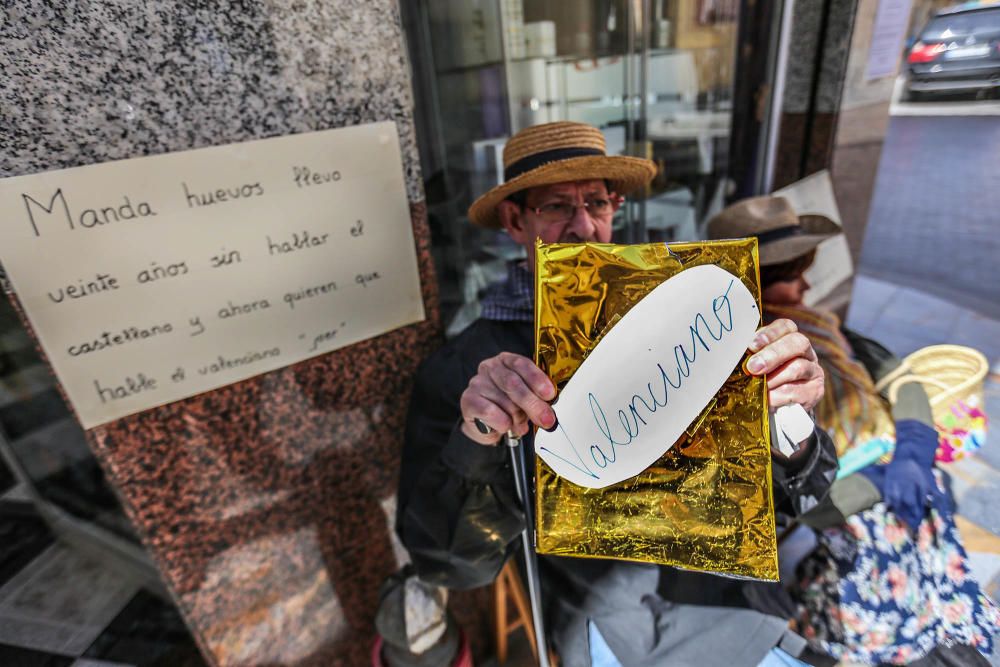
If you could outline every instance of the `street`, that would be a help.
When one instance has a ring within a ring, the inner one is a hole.
[[[1000,318],[1000,280],[996,273],[1000,255],[1000,115],[981,115],[983,102],[951,103],[951,114],[962,113],[962,108],[971,106],[978,115],[909,115],[919,110],[920,104],[895,105],[908,115],[894,115],[889,125],[879,166],[875,190],[858,272],[886,281],[913,287],[993,318]],[[934,104],[926,110],[936,114],[943,105]],[[1000,112],[1000,104],[989,104]]]

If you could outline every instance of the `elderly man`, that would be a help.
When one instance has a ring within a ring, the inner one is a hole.
[[[528,261],[511,265],[507,281],[490,292],[483,301],[483,316],[426,361],[418,374],[407,425],[399,494],[398,530],[422,579],[455,589],[487,585],[515,550],[524,525],[505,448],[496,446],[506,431],[527,435],[531,424],[551,428],[556,418],[548,403],[556,396],[555,387],[531,359],[533,350],[533,268],[535,239],[545,242],[610,242],[613,216],[625,195],[646,185],[655,175],[655,165],[644,159],[605,155],[603,134],[593,127],[564,121],[525,129],[510,139],[504,151],[505,182],[479,198],[468,211],[473,224],[503,229],[527,251]],[[688,665],[730,667],[799,663],[788,655],[798,655],[805,643],[787,629],[786,619],[750,610],[743,581],[625,561],[544,556],[539,558],[547,627],[563,666]],[[771,408],[798,402],[809,409],[821,399],[824,378],[808,340],[788,320],[779,320],[759,330],[751,346],[750,373],[767,376]],[[774,453],[775,500],[778,507],[792,514],[825,494],[837,466],[829,439],[818,432],[790,459]]]

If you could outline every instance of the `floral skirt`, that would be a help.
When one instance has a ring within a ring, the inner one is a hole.
[[[842,660],[866,664],[906,664],[924,656],[938,645],[971,644],[987,655],[992,651],[993,637],[1000,624],[1000,611],[974,580],[939,476],[940,493],[914,536],[899,519],[881,503],[848,519],[846,525],[819,534],[820,548],[799,567],[799,630],[816,648]]]

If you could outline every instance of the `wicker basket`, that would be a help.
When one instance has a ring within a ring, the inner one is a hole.
[[[923,386],[928,396],[939,437],[938,460],[945,462],[957,460],[978,449],[984,444],[987,424],[983,396],[983,381],[990,367],[984,355],[975,349],[956,345],[937,345],[923,348],[907,356],[898,369],[881,380],[875,387],[880,391],[887,387],[890,402],[895,403],[899,389],[905,384],[917,382]]]

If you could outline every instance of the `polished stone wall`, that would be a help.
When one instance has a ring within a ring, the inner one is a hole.
[[[220,665],[364,665],[370,649],[378,587],[404,557],[392,535],[399,447],[412,372],[439,337],[438,310],[413,125],[409,72],[395,0],[164,2],[51,3],[40,0],[3,0],[0,28],[1,177],[385,120],[395,121],[399,131],[428,321],[308,361],[90,430],[87,438],[209,662]]]
[[[777,189],[831,166],[852,34],[857,8],[857,0],[796,0],[790,36],[780,130],[773,185]]]

